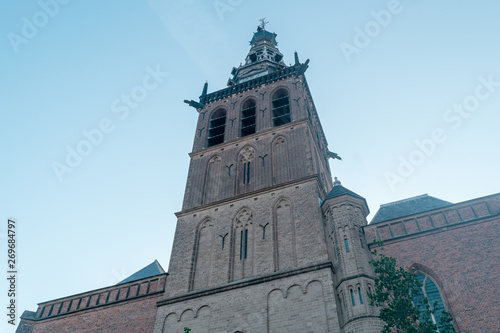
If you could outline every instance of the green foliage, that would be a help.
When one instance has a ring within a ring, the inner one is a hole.
[[[192,330],[187,327],[184,327],[184,332],[186,333],[188,333]]]
[[[381,333],[455,333],[452,323],[452,315],[444,311],[440,319],[440,325],[445,328],[438,330],[438,326],[433,323],[431,315],[436,311],[436,307],[432,308],[429,303],[427,297],[420,297],[422,304],[414,304],[415,295],[422,295],[421,283],[418,280],[415,273],[406,271],[402,267],[397,267],[395,259],[373,251],[372,253],[377,256],[377,260],[370,260],[373,266],[377,275],[374,292],[369,295],[370,301],[370,305],[380,307],[380,319],[386,323]],[[381,241],[377,245],[382,246]],[[425,309],[423,312],[418,309]]]

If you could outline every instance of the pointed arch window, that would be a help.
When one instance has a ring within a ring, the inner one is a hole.
[[[243,105],[241,112],[241,137],[256,133],[256,105],[255,100],[249,98]]]
[[[290,105],[288,92],[284,89],[280,89],[273,94],[272,99],[272,108],[273,126],[279,126],[291,122]]]
[[[413,301],[415,305],[421,312],[425,311],[424,297],[427,297],[430,306],[435,312],[431,316],[433,323],[437,325],[440,330],[444,328],[440,324],[440,320],[442,315],[445,310],[444,303],[436,283],[427,275],[418,271],[416,276],[419,281],[422,285],[422,293],[421,293],[413,298]]]
[[[224,142],[225,129],[226,121],[226,111],[223,109],[217,109],[212,115],[209,123],[208,140],[208,147],[210,147]]]

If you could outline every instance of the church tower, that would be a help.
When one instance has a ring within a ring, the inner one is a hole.
[[[378,320],[365,295],[373,275],[367,262],[369,254],[361,229],[366,223],[367,206],[365,200],[342,187],[333,186],[328,159],[337,155],[328,151],[326,139],[304,74],[310,60],[301,63],[296,52],[294,56],[294,65],[286,66],[276,40],[277,35],[267,31],[263,21],[250,41],[251,47],[244,63],[232,69],[227,88],[209,93],[207,82],[198,101],[185,101],[199,113],[182,210],[175,214],[178,218],[164,300],[159,301],[155,332],[182,332],[185,326],[195,332],[348,332],[350,326],[355,333],[359,327],[374,326],[373,332],[380,331],[374,323]],[[363,307],[341,306],[350,292],[358,294],[358,285],[364,298]],[[351,244],[352,252],[345,256],[340,250],[343,237],[359,244]]]

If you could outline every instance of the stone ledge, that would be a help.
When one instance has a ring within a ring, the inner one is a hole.
[[[248,278],[236,281],[217,287],[199,290],[185,294],[164,299],[157,302],[158,307],[197,298],[211,295],[253,285],[264,283],[270,281],[305,273],[329,268],[333,271],[333,265],[331,261],[326,261],[319,263],[299,268],[282,271],[258,277]]]

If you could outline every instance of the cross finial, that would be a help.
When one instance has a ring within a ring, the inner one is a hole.
[[[265,17],[259,20],[260,26],[264,31],[265,29],[265,27],[268,22],[269,24],[269,21],[265,21],[266,18]]]

